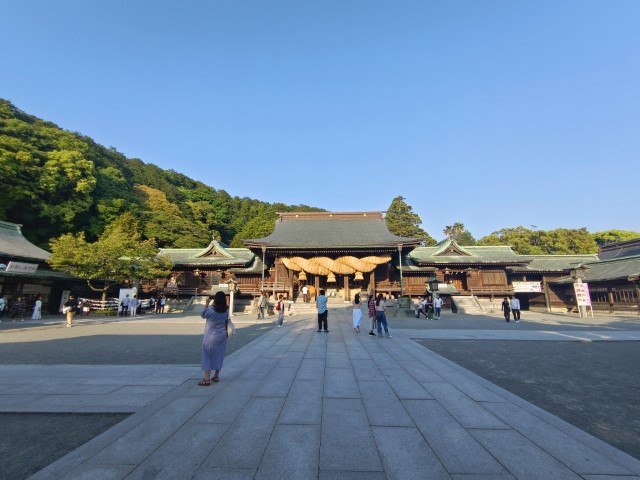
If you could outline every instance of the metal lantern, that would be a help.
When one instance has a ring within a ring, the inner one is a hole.
[[[334,283],[336,282],[336,278],[334,273],[332,272],[330,272],[327,277],[327,282],[330,283]]]
[[[356,271],[355,274],[354,280],[356,281],[360,281],[364,280],[362,272]]]
[[[236,279],[234,278],[230,278],[227,282],[229,292],[236,292],[238,283]]]
[[[434,293],[438,291],[439,280],[438,279],[435,275],[427,281],[429,288],[430,293]]]

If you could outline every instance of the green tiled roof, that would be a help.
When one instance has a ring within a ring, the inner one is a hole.
[[[250,239],[243,241],[248,247],[289,248],[340,248],[351,247],[355,248],[394,247],[400,244],[409,246],[418,245],[421,239],[402,237],[394,235],[389,231],[385,220],[380,212],[370,212],[348,213],[301,212],[282,214],[276,223],[274,231],[268,236],[260,239]]]
[[[233,267],[246,267],[251,266],[254,261],[255,256],[248,248],[230,248],[221,243],[214,240],[204,249],[160,249],[159,255],[170,259],[175,265],[190,266],[196,267],[201,266],[218,266],[226,268]]]
[[[558,272],[567,271],[580,263],[585,263],[597,261],[599,257],[595,254],[589,254],[585,255],[527,255],[519,256],[524,260],[529,261],[528,265],[507,267],[510,272],[520,272],[524,273],[531,272]]]
[[[627,281],[629,277],[640,275],[640,255],[635,255],[616,259],[599,261],[585,264],[587,268],[584,273],[583,281],[587,283],[620,280]],[[568,276],[549,283],[572,283],[574,280]]]
[[[421,266],[428,265],[477,265],[481,264],[504,265],[511,265],[524,264],[528,263],[529,259],[524,259],[513,251],[510,246],[466,246],[462,247],[452,240],[446,240],[434,246],[426,247],[416,247],[409,255],[414,263]]]
[[[50,257],[50,253],[38,247],[27,240],[22,234],[21,229],[21,225],[8,222],[0,221],[0,256],[5,257],[27,259],[40,261],[44,261]]]

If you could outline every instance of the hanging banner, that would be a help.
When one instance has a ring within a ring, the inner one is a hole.
[[[574,283],[574,289],[577,303],[578,307],[583,306],[591,306],[591,302],[589,290],[587,283]]]
[[[542,289],[541,282],[529,281],[512,281],[513,291],[516,293],[541,293]]]
[[[24,263],[20,262],[10,261],[6,268],[6,272],[32,273],[35,273],[38,267],[38,264]]]

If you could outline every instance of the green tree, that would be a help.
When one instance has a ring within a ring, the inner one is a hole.
[[[507,245],[512,247],[514,251],[522,255],[559,254],[587,254],[597,252],[597,246],[593,238],[585,228],[579,229],[557,229],[549,231],[537,230],[530,230],[520,226],[516,228],[507,228],[499,230],[479,240],[477,245]]]
[[[141,240],[138,223],[133,215],[126,213],[107,226],[104,232],[96,242],[88,243],[83,232],[76,235],[66,233],[50,242],[51,256],[47,261],[54,268],[85,280],[92,291],[101,292],[102,300],[106,299],[107,290],[114,284],[131,283],[137,279],[151,279],[169,276],[171,263],[157,254],[158,250],[153,240]]]
[[[404,197],[400,196],[393,199],[386,213],[386,222],[390,232],[396,235],[404,237],[419,238],[427,245],[433,245],[437,242],[428,233],[419,226],[422,222],[420,218],[405,201]]]
[[[597,245],[601,246],[602,245],[613,242],[618,242],[630,240],[640,238],[640,232],[629,231],[621,230],[614,229],[614,230],[603,231],[594,233],[593,237]]]
[[[466,230],[464,224],[457,222],[450,226],[446,226],[443,232],[449,239],[456,241],[459,245],[466,246],[476,245],[476,240],[470,232]]]
[[[230,247],[244,247],[243,239],[249,239],[262,238],[271,234],[275,227],[275,222],[277,217],[275,214],[270,217],[255,217],[246,223],[244,227],[238,232],[232,241]]]

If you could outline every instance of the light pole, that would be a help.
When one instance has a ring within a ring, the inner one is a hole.
[[[262,252],[262,275],[261,288],[261,292],[264,292],[264,288],[265,270],[265,262],[266,246],[261,246]]]
[[[238,281],[233,277],[227,281],[228,289],[230,293],[229,315],[232,316],[234,315],[234,295],[237,289]]]
[[[397,247],[399,255],[399,260],[400,280],[400,294],[401,298],[404,294],[403,283],[403,278],[402,257],[402,244],[399,244]]]

